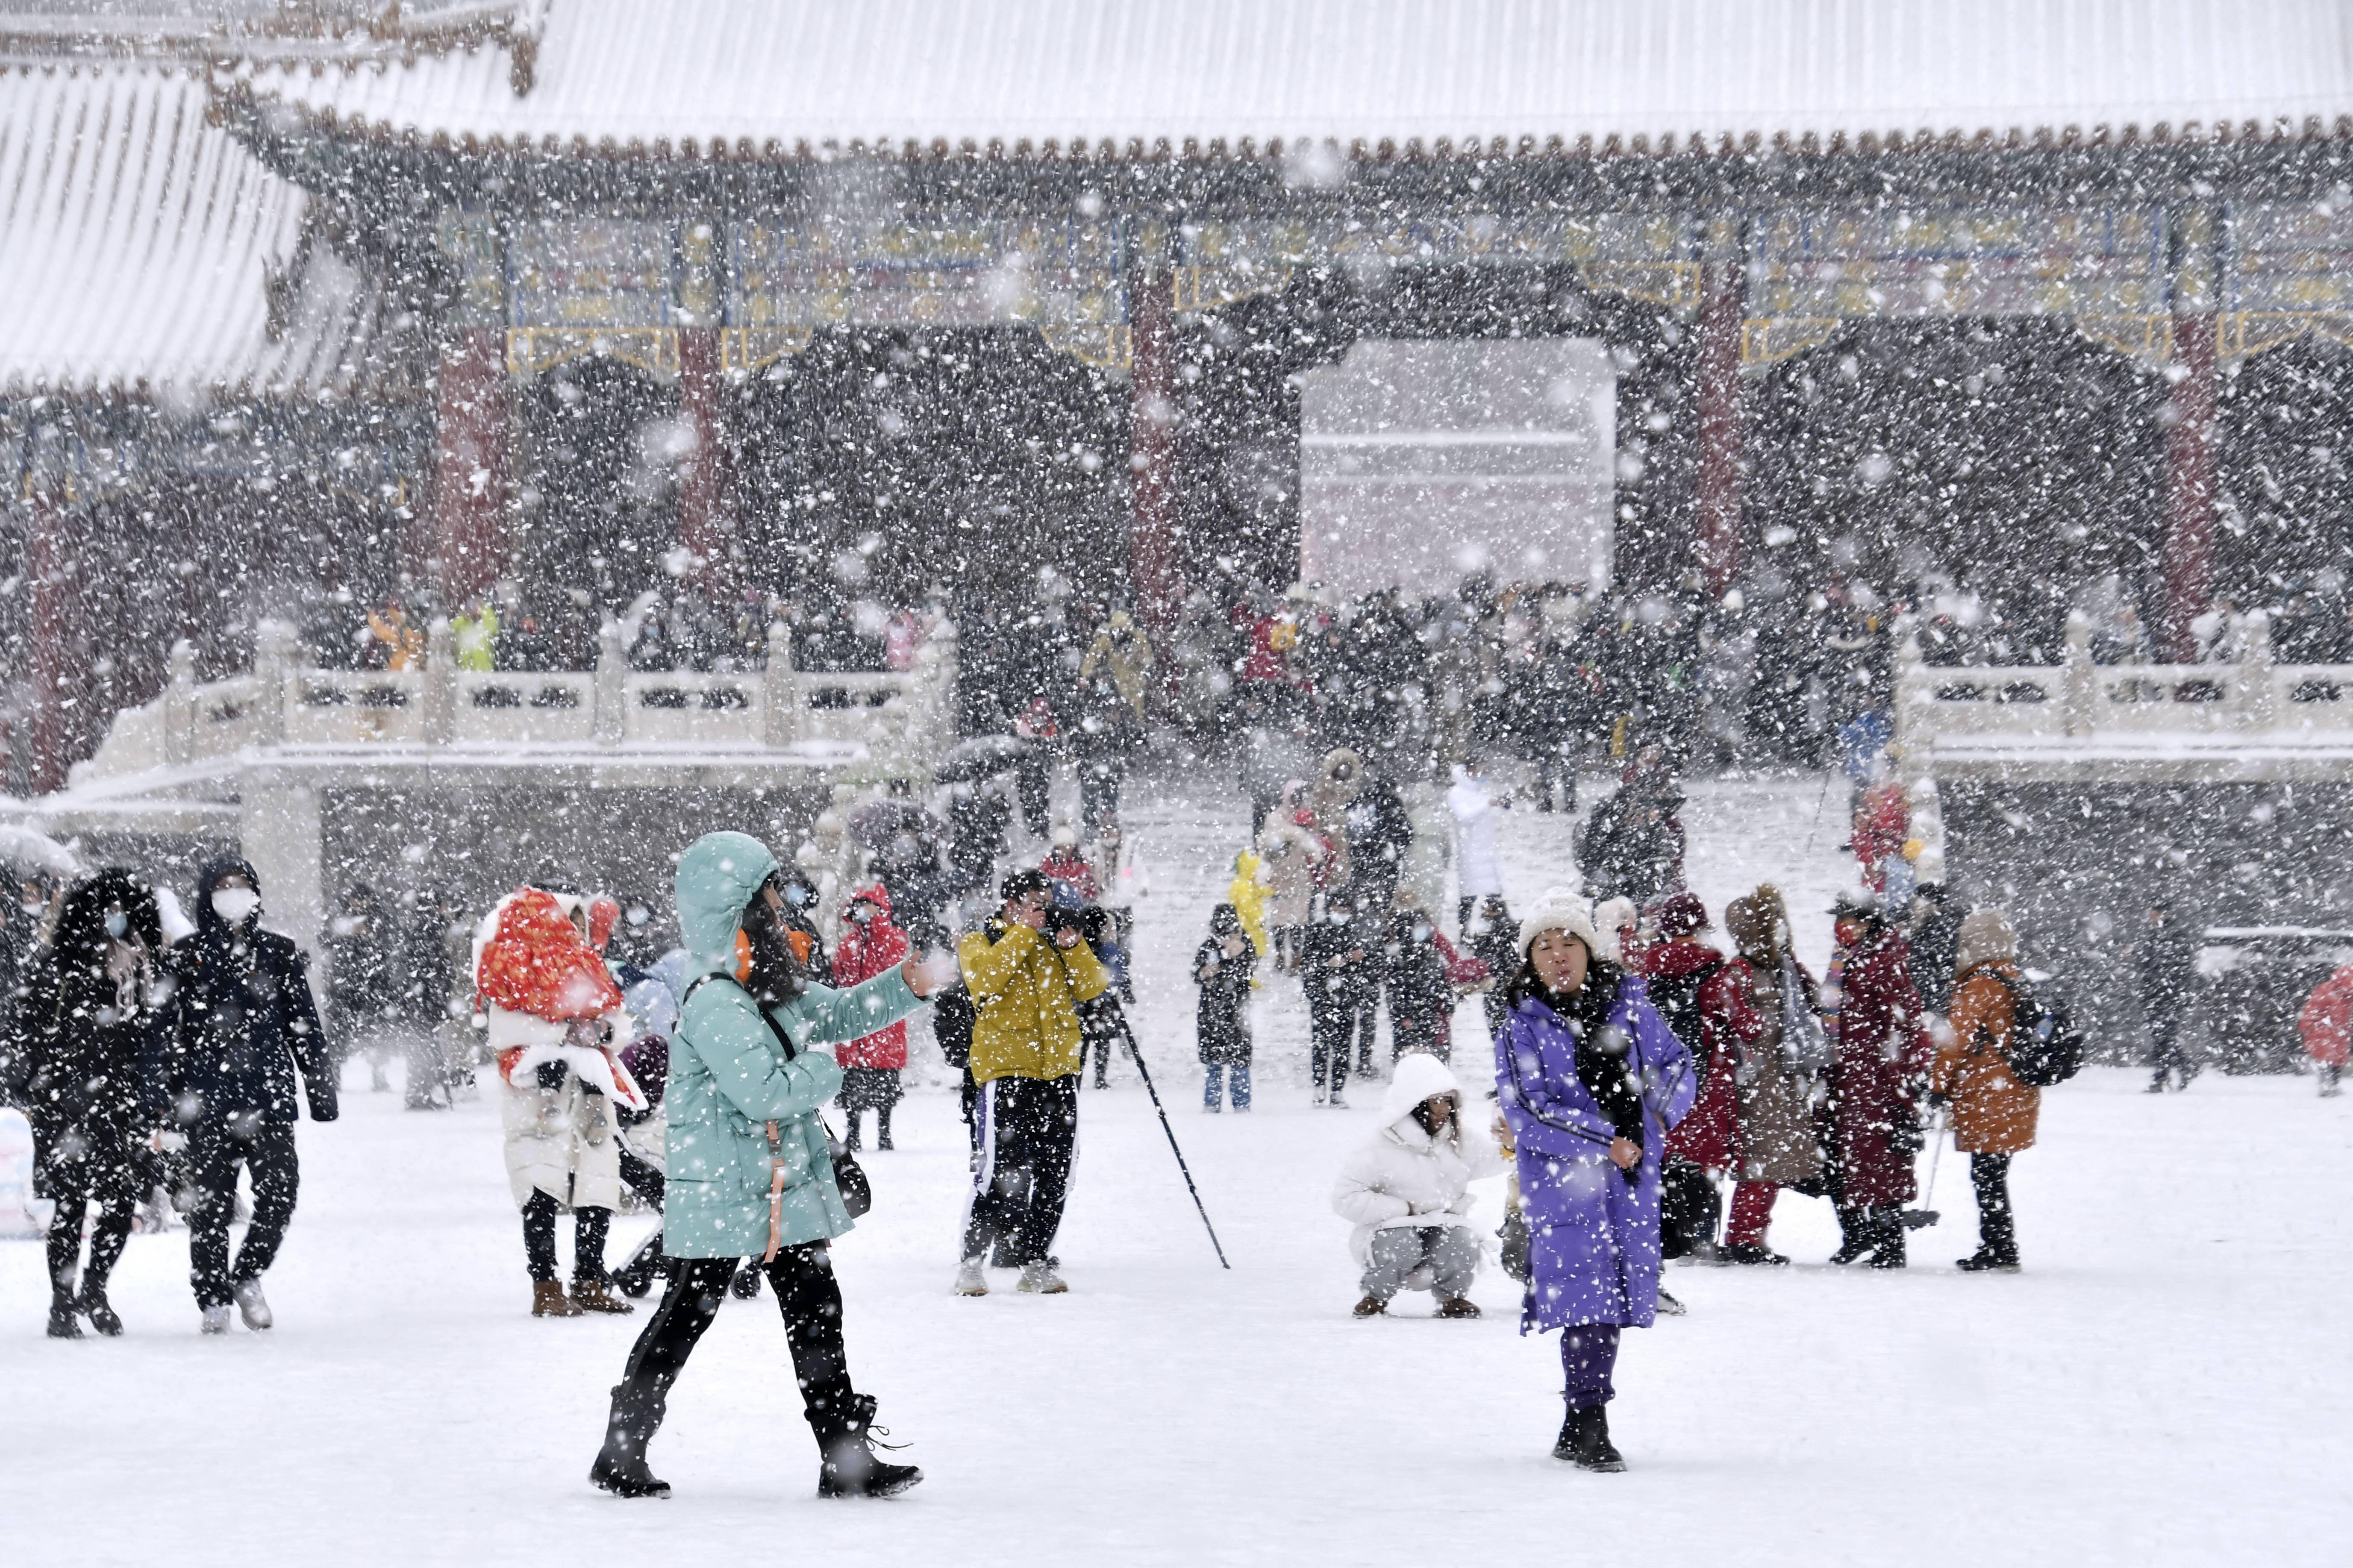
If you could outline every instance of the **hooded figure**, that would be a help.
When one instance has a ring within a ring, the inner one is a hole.
[[[1220,1110],[1221,1079],[1230,1076],[1232,1105],[1238,1112],[1250,1110],[1251,1091],[1251,1039],[1247,1011],[1258,952],[1233,904],[1220,903],[1212,910],[1209,933],[1196,951],[1191,976],[1198,988],[1197,1031],[1198,1056],[1206,1069],[1204,1110],[1212,1112]]]
[[[678,860],[675,889],[689,976],[668,1057],[666,1252],[681,1264],[631,1352],[623,1382],[615,1387],[606,1441],[590,1472],[594,1484],[624,1496],[668,1495],[646,1465],[645,1449],[665,1414],[667,1393],[715,1313],[741,1258],[761,1258],[781,1309],[806,1415],[822,1453],[819,1496],[890,1495],[916,1483],[921,1471],[876,1459],[867,1441],[876,1403],[852,1389],[842,1340],[842,1300],[825,1243],[850,1228],[819,1110],[841,1087],[841,1068],[812,1046],[846,1044],[897,1023],[922,1005],[903,964],[843,991],[805,981],[786,942],[779,862],[765,846],[743,833],[717,832],[697,840]]]
[[[306,955],[289,937],[260,928],[261,885],[249,862],[229,856],[206,865],[196,882],[195,933],[174,949],[175,992],[167,1087],[178,1125],[190,1141],[196,1200],[189,1214],[192,1285],[208,1332],[225,1331],[232,1300],[251,1329],[267,1329],[273,1321],[259,1283],[280,1245],[295,1207],[300,1175],[293,1130],[299,1115],[295,1078],[299,1070],[314,1121],[332,1121],[338,1115],[336,1072],[312,995]],[[254,1194],[252,1223],[232,1267],[227,1248],[240,1164],[248,1172]]]
[[[1377,1132],[1350,1156],[1334,1186],[1333,1209],[1354,1225],[1350,1250],[1364,1271],[1356,1318],[1380,1315],[1399,1289],[1428,1288],[1436,1295],[1440,1318],[1476,1318],[1480,1311],[1466,1299],[1481,1257],[1477,1232],[1472,1228],[1470,1182],[1504,1173],[1504,1160],[1484,1129],[1466,1123],[1460,1084],[1445,1063],[1419,1052],[1400,1058],[1379,1110]]]
[[[876,1147],[886,1152],[893,1147],[890,1125],[892,1110],[901,1096],[901,1073],[907,1062],[907,1026],[902,1021],[836,1048],[835,1058],[845,1076],[839,1100],[849,1121],[844,1144],[852,1151],[860,1147],[861,1112],[871,1107],[876,1114]],[[910,936],[892,922],[892,905],[887,890],[878,882],[853,892],[847,911],[848,930],[837,946],[833,959],[833,979],[839,985],[854,985],[893,970],[911,954]]]
[[[1831,1035],[1831,1112],[1838,1175],[1838,1207],[1845,1239],[1831,1261],[1849,1264],[1867,1257],[1873,1268],[1903,1268],[1906,1261],[1906,1233],[1899,1211],[1918,1195],[1915,1158],[1922,1142],[1917,1102],[1929,1066],[1924,1006],[1913,983],[1908,944],[1885,919],[1875,897],[1841,896],[1833,910],[1836,949],[1824,994],[1825,1028]]]
[[[33,964],[13,1016],[7,1077],[8,1099],[24,1110],[34,1135],[37,1176],[56,1205],[47,1237],[52,1297],[47,1331],[51,1338],[80,1337],[77,1315],[86,1313],[103,1334],[120,1334],[122,1325],[106,1300],[106,1282],[127,1240],[136,1207],[151,1185],[145,1139],[164,1116],[162,1077],[169,988],[163,964],[164,937],[156,902],[150,890],[125,871],[109,868],[73,885],[61,904],[52,942]],[[79,1268],[85,1216],[92,1218],[88,1268]]]

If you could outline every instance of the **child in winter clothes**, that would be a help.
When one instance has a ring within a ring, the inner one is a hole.
[[[1197,1012],[1198,1051],[1206,1070],[1204,1110],[1219,1111],[1222,1082],[1229,1076],[1233,1110],[1247,1112],[1250,1104],[1250,1037],[1246,1012],[1257,952],[1234,906],[1221,902],[1212,912],[1209,934],[1196,952],[1192,974],[1199,992]]]
[[[512,1188],[522,1210],[534,1316],[569,1317],[587,1310],[625,1314],[634,1310],[611,1293],[603,1265],[603,1247],[621,1182],[615,1105],[643,1112],[650,1104],[618,1056],[615,1025],[626,1021],[621,994],[582,927],[589,913],[579,899],[526,887],[501,900],[476,936],[475,978],[501,1085],[507,1162]],[[574,1280],[569,1298],[555,1279],[554,1226],[557,1215],[568,1207],[575,1215]]]
[[[1382,960],[1392,1019],[1393,1060],[1413,1051],[1427,1053],[1444,1062],[1451,1058],[1451,1018],[1459,994],[1458,985],[1478,984],[1486,978],[1484,964],[1463,957],[1436,927],[1412,887],[1399,888],[1388,925]]]
[[[1314,1104],[1343,1107],[1352,1049],[1360,1031],[1365,1034],[1364,1053],[1369,1058],[1373,1008],[1367,1003],[1377,998],[1380,977],[1375,959],[1379,939],[1359,925],[1354,903],[1345,889],[1322,899],[1321,919],[1307,927],[1299,947],[1299,969],[1310,1015]]]
[[[860,1149],[862,1112],[871,1108],[876,1115],[876,1148],[886,1152],[893,1148],[890,1126],[892,1107],[901,1097],[901,1073],[907,1060],[906,1026],[902,1021],[837,1048],[836,1060],[843,1069],[843,1083],[838,1100],[849,1121],[843,1144],[852,1151]],[[910,955],[912,945],[907,933],[892,923],[889,893],[878,883],[856,890],[846,911],[848,930],[837,946],[832,962],[836,984],[846,989],[893,969]]]
[[[1466,1298],[1480,1261],[1480,1243],[1470,1224],[1470,1182],[1503,1173],[1504,1158],[1484,1129],[1466,1124],[1461,1088],[1449,1068],[1435,1057],[1419,1054],[1401,1058],[1382,1104],[1378,1131],[1348,1159],[1334,1187],[1333,1208],[1356,1226],[1350,1246],[1362,1268],[1362,1297],[1352,1314],[1360,1319],[1382,1314],[1398,1289],[1428,1288],[1437,1299],[1439,1318],[1477,1318],[1480,1310]]]
[[[1266,921],[1270,889],[1264,877],[1261,857],[1248,848],[1235,856],[1234,875],[1228,888],[1228,899],[1256,953],[1268,956],[1271,951]]]

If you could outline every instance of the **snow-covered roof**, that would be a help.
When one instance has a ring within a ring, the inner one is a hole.
[[[375,312],[369,285],[325,245],[304,246],[305,193],[266,169],[230,132],[206,122],[207,85],[182,68],[126,65],[92,69],[0,71],[0,390],[202,392],[225,387],[288,395],[347,384]]]
[[[1047,142],[1103,150],[1297,139],[1518,144],[1743,138],[2061,133],[2287,126],[2299,132],[2353,114],[2353,9],[2337,0],[548,0],[533,71],[518,77],[502,47],[336,68],[250,67],[255,90],[396,132],[532,142],[751,143],[754,151]]]

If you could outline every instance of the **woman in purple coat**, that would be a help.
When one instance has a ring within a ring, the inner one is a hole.
[[[1660,1174],[1665,1135],[1690,1109],[1697,1088],[1688,1053],[1648,1001],[1644,980],[1619,967],[1615,903],[1595,908],[1573,893],[1547,894],[1519,929],[1520,967],[1506,991],[1510,1012],[1495,1037],[1499,1100],[1514,1145],[1524,1211],[1530,1229],[1530,1269],[1521,1331],[1561,1329],[1567,1417],[1553,1454],[1589,1470],[1620,1471],[1624,1462],[1609,1440],[1605,1415],[1621,1328],[1652,1323],[1660,1297]]]

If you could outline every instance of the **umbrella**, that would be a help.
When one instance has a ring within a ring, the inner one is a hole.
[[[990,734],[970,738],[951,748],[934,773],[937,783],[969,782],[987,778],[1009,769],[1036,752],[1036,742],[1010,734]]]
[[[0,863],[24,868],[45,870],[68,879],[85,875],[85,868],[72,851],[47,836],[20,826],[0,826]]]

